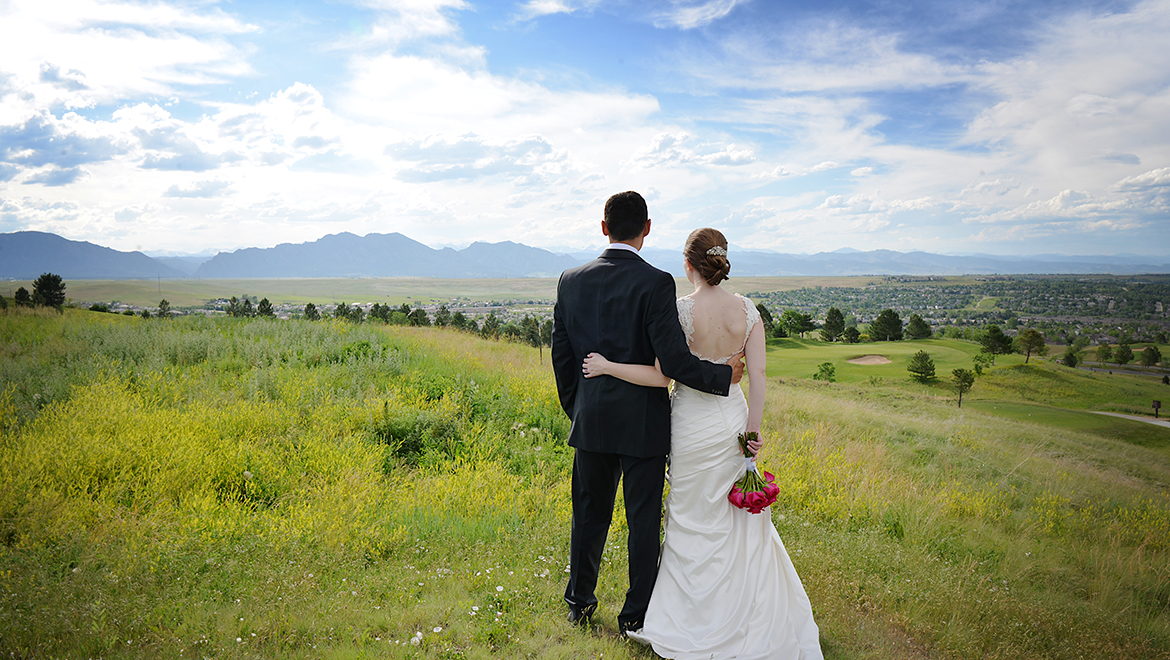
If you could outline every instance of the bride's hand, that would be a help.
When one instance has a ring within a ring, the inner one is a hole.
[[[763,444],[763,439],[761,435],[757,432],[756,438],[747,442],[747,445],[753,456],[758,456],[759,452],[762,448]]]
[[[583,362],[582,369],[585,378],[590,378],[601,375],[607,375],[609,372],[608,368],[611,363],[603,355],[596,353],[589,353]]]

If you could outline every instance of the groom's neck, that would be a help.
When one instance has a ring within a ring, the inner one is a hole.
[[[622,241],[616,241],[612,239],[608,242],[612,245],[620,243],[633,247],[635,250],[640,251],[644,243],[645,236],[640,236],[633,239]]]

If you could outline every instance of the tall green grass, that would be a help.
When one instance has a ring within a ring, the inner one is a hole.
[[[242,657],[321,658],[654,657],[648,650],[617,638],[615,618],[625,589],[625,524],[619,507],[604,556],[597,625],[583,632],[563,622],[571,453],[549,366],[534,349],[432,329],[233,319],[157,321],[69,311],[65,315],[0,314],[0,577],[0,651],[12,657]],[[783,487],[772,515],[812,599],[828,658],[991,658],[1170,657],[1170,463],[1158,446],[976,409],[957,410],[945,392],[860,380],[833,384],[788,377],[770,379],[762,461]],[[1045,389],[1031,365],[1006,379],[995,395]],[[992,390],[999,368],[976,385]],[[1072,381],[1090,394],[1096,380]]]

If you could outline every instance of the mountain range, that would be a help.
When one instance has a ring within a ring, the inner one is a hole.
[[[48,271],[67,279],[246,278],[380,277],[495,278],[557,277],[562,271],[594,258],[599,251],[557,253],[509,241],[494,243],[478,242],[462,249],[434,249],[399,233],[359,236],[349,233],[332,234],[311,242],[221,252],[210,258],[176,256],[152,258],[140,252],[122,252],[85,242],[72,241],[53,234],[29,231],[0,234],[0,279],[30,280]],[[840,250],[809,255],[746,250],[731,246],[732,276],[964,275],[969,274],[1133,274],[1170,273],[1170,257],[1033,255],[1025,256],[967,255],[958,256],[916,252]],[[648,262],[682,277],[681,251],[646,246],[641,253]]]

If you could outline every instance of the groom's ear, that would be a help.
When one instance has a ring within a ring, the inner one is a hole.
[[[601,220],[601,227],[602,233],[605,237],[609,237],[610,233],[609,232],[608,226],[605,220]]]
[[[649,235],[651,227],[651,219],[647,218],[642,235],[643,238]]]

